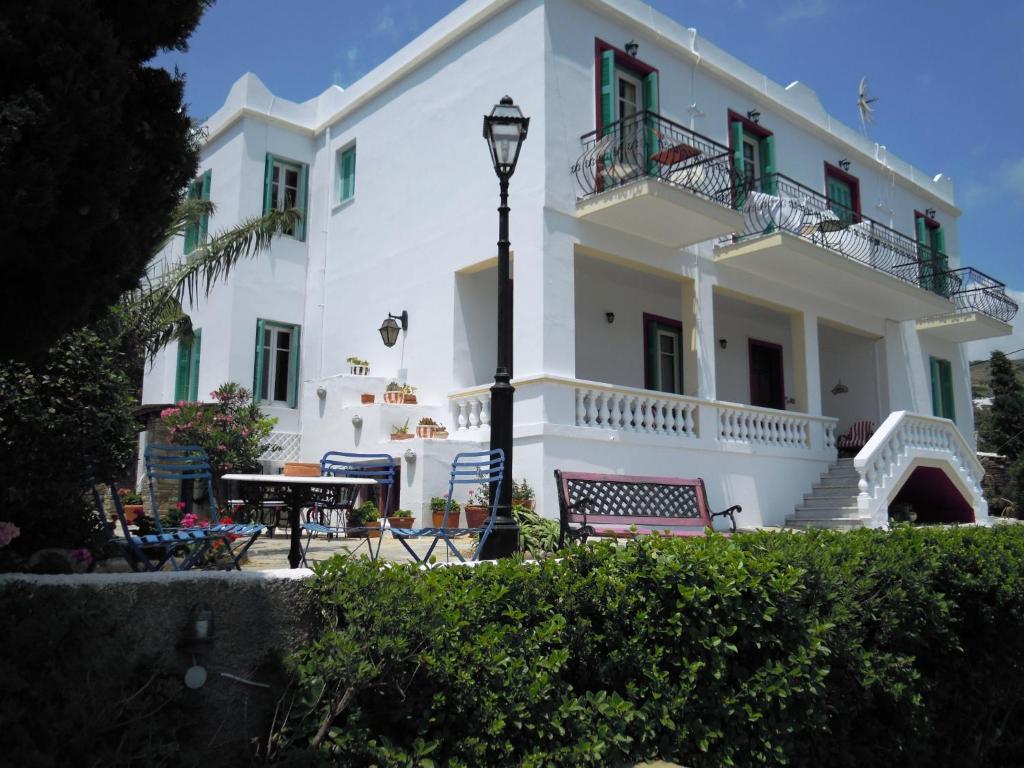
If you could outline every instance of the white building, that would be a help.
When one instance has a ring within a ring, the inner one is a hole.
[[[300,105],[273,95],[251,73],[241,78],[208,123],[201,186],[217,205],[210,232],[292,200],[306,212],[302,228],[235,272],[191,313],[203,347],[168,349],[145,379],[144,402],[159,403],[203,395],[229,379],[252,387],[278,420],[279,458],[315,460],[328,449],[390,452],[402,460],[401,503],[420,515],[428,498],[443,491],[452,455],[488,441],[488,392],[495,368],[497,184],[481,134],[481,118],[507,92],[532,121],[511,185],[511,228],[514,280],[515,474],[537,487],[543,515],[557,516],[553,468],[705,478],[713,505],[743,504],[743,525],[882,524],[897,493],[956,520],[987,515],[975,456],[969,375],[962,342],[1007,333],[1014,307],[997,281],[961,268],[953,187],[947,177],[923,173],[824,112],[814,92],[797,81],[783,88],[675,22],[634,0],[470,0],[345,91],[337,86]],[[865,419],[880,427],[851,468],[840,466],[804,501],[837,458],[836,437]],[[450,439],[389,440],[391,426],[427,416],[449,425]],[[381,394],[402,368],[418,391],[418,405],[383,405]],[[389,313],[408,312],[409,330],[395,348],[384,348],[377,330]],[[349,355],[369,360],[370,377],[349,375]],[[376,393],[376,404],[360,405],[362,392]]]

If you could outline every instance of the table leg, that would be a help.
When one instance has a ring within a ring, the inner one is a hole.
[[[300,521],[301,509],[302,501],[301,494],[292,488],[289,509],[290,545],[288,560],[292,569],[298,568],[302,560],[302,555]]]

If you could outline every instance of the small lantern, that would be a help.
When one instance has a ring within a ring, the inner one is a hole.
[[[379,329],[383,342],[387,348],[393,347],[398,340],[399,330],[407,332],[408,322],[408,315],[407,311],[403,311],[400,315],[394,315],[389,313],[387,318],[383,322]]]
[[[197,603],[191,608],[186,640],[194,644],[212,643],[214,631],[214,617],[213,610],[207,603]]]
[[[483,136],[488,142],[494,168],[499,177],[510,177],[514,172],[521,146],[527,135],[530,118],[524,117],[519,107],[515,105],[510,97],[506,95],[483,120]]]

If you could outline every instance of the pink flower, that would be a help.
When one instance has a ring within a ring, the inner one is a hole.
[[[0,547],[7,546],[12,540],[20,535],[20,529],[14,524],[10,522],[0,522]]]
[[[93,558],[89,549],[87,548],[81,548],[70,551],[70,558],[86,566],[91,563]]]
[[[176,509],[180,510],[184,510],[187,506],[185,502],[184,501],[180,501],[175,504]]]

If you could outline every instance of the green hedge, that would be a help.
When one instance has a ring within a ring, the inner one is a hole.
[[[863,531],[846,534],[759,534],[701,540],[644,539],[622,547],[601,544],[576,549],[563,559],[525,567],[517,562],[427,571],[336,559],[318,568],[315,583],[326,625],[318,641],[292,658],[301,681],[290,719],[277,738],[297,763],[327,758],[337,765],[616,765],[658,757],[695,768],[750,765],[843,766],[1018,766],[1024,764],[1024,738],[1017,726],[1023,689],[1024,527],[993,529]]]

